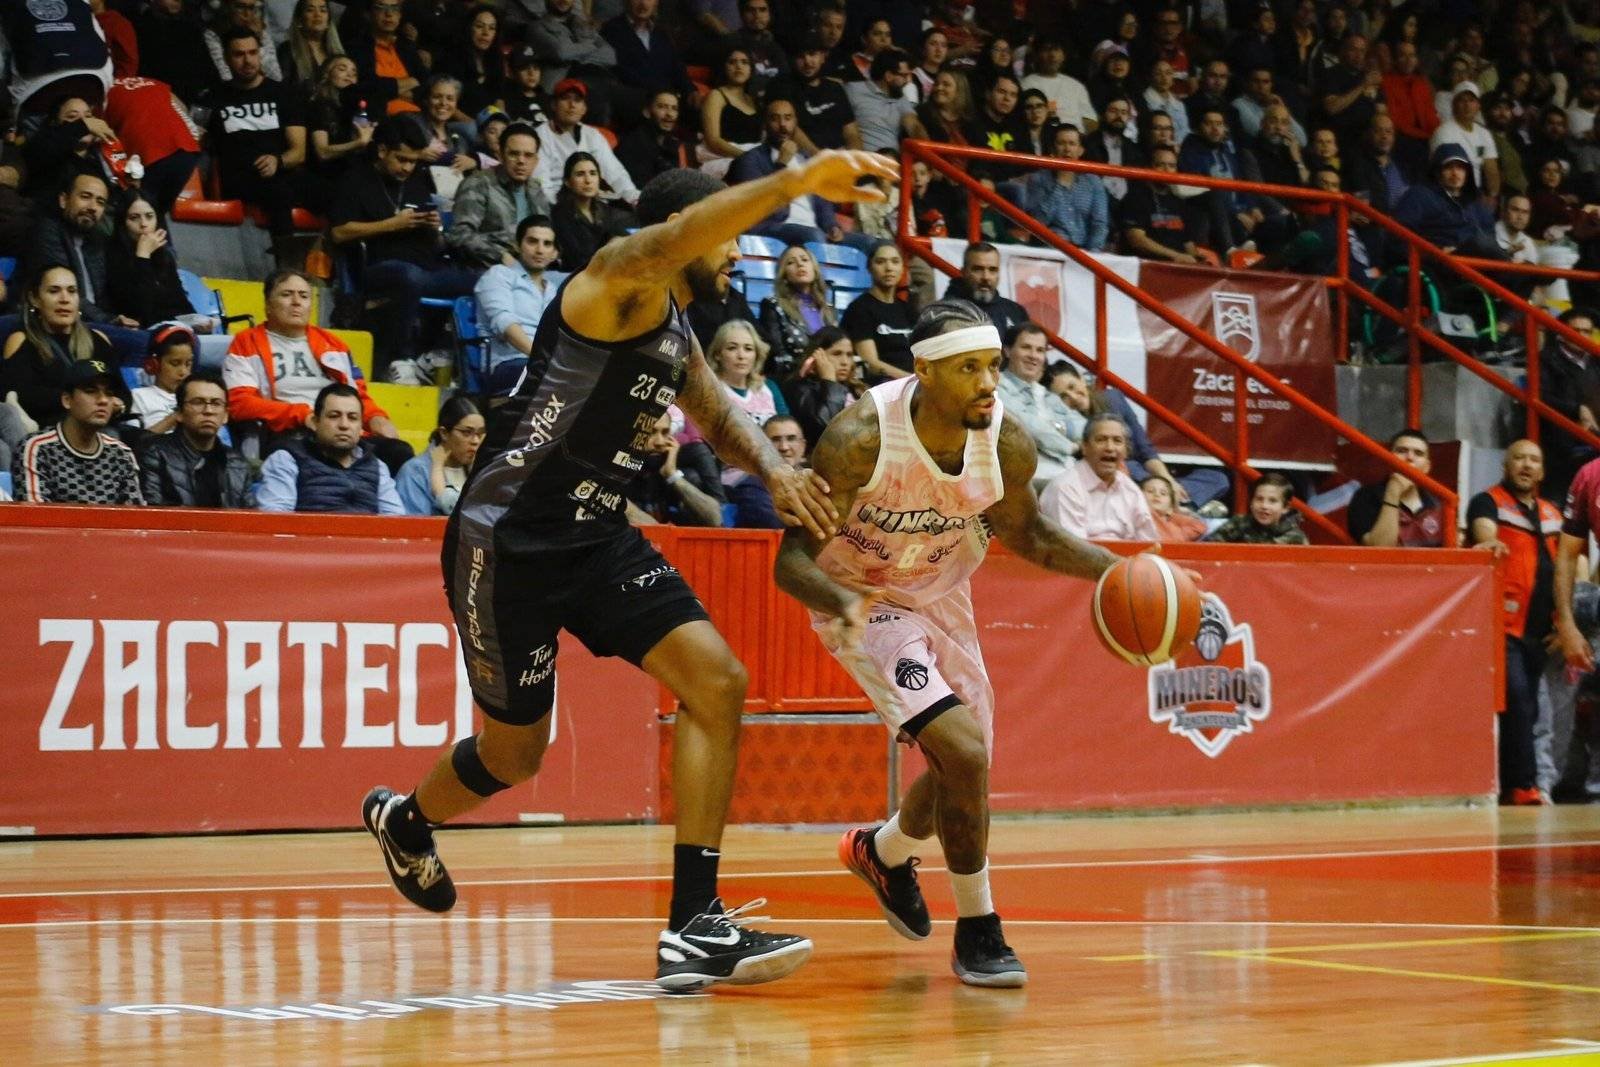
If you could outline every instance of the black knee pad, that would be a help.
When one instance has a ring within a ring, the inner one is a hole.
[[[488,771],[477,752],[477,735],[472,735],[458,742],[452,752],[452,767],[463,785],[473,793],[486,798],[510,787],[508,783],[500,781]]]

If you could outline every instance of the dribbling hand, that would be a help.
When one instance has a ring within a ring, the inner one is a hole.
[[[803,525],[815,539],[824,540],[832,536],[837,528],[838,514],[832,500],[830,488],[825,480],[813,471],[785,466],[766,479],[766,485],[773,499],[775,510],[781,520],[788,526]]]

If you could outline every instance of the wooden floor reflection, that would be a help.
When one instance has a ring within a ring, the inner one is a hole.
[[[991,851],[996,900],[1032,981],[1024,991],[966,989],[949,973],[949,923],[920,945],[895,938],[856,882],[833,866],[834,833],[739,829],[728,840],[724,888],[732,903],[766,895],[775,928],[807,932],[818,944],[811,963],[784,983],[699,997],[659,997],[648,984],[655,932],[666,903],[669,831],[658,828],[538,828],[442,833],[442,851],[462,891],[457,912],[442,920],[411,910],[391,892],[370,839],[352,834],[4,844],[0,855],[0,1064],[447,1064],[528,1062],[1118,1064],[1600,1063],[1600,807],[1532,810],[1439,810],[1022,821],[998,824]],[[932,860],[922,878],[937,918],[953,915],[946,881]]]

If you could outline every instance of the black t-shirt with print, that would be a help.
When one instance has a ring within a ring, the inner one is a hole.
[[[901,300],[886,302],[879,300],[870,293],[864,293],[851,304],[844,314],[841,325],[852,341],[873,340],[879,360],[906,371],[913,370],[913,358],[910,348],[909,336],[916,322],[916,313],[907,301]]]
[[[387,220],[407,208],[419,211],[432,210],[431,197],[434,191],[431,173],[425,166],[418,166],[406,180],[401,182],[380,173],[372,163],[361,161],[351,167],[342,180],[329,217],[330,224],[336,227],[349,222],[371,223]],[[438,264],[439,233],[436,229],[412,228],[365,239],[367,263],[397,260],[431,268]]]
[[[853,111],[844,88],[840,83],[828,78],[822,78],[816,86],[803,85],[798,79],[793,78],[772,84],[766,95],[767,99],[782,98],[794,103],[799,127],[819,149],[839,149],[844,147],[844,127],[855,120]]]
[[[213,97],[214,112],[209,128],[208,148],[218,157],[219,166],[224,173],[254,173],[254,160],[263,155],[282,155],[289,146],[283,129],[292,126],[305,127],[307,121],[299,94],[293,89],[269,78],[253,89],[243,89],[231,84],[220,85]]]

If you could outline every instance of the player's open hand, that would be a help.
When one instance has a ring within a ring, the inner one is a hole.
[[[867,151],[829,150],[818,153],[808,162],[800,174],[809,192],[832,202],[886,202],[887,194],[875,185],[857,185],[861,177],[871,177],[894,183],[899,181],[898,165],[888,157]]]
[[[784,524],[792,526],[803,525],[816,540],[824,540],[836,533],[838,517],[827,482],[814,471],[796,469],[786,465],[767,477],[766,484],[773,499],[776,512]]]
[[[1173,567],[1183,573],[1198,587],[1203,587],[1203,578],[1199,571],[1167,561]],[[1157,541],[1144,551],[1158,555],[1162,554],[1161,544]]]

